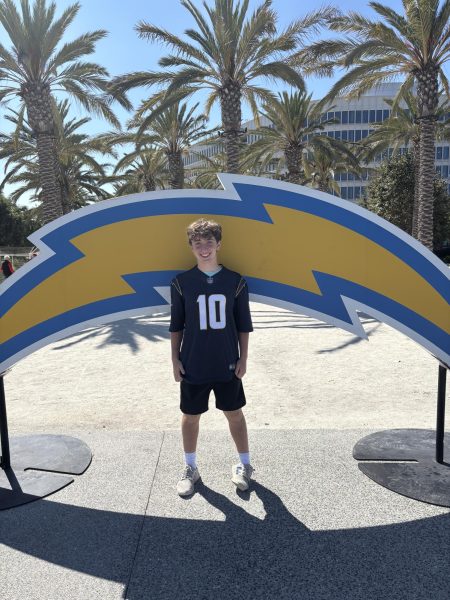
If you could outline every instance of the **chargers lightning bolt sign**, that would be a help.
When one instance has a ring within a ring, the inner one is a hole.
[[[210,217],[222,223],[224,238],[221,260],[230,268],[240,272],[247,278],[251,299],[308,314],[362,337],[366,337],[356,311],[363,311],[389,324],[419,343],[443,363],[450,364],[450,300],[449,269],[427,249],[402,231],[366,210],[336,197],[303,187],[266,179],[226,174],[219,176],[224,191],[196,190],[161,191],[128,196],[86,207],[50,223],[29,238],[40,250],[39,256],[8,278],[0,287],[0,373],[23,357],[51,342],[90,326],[134,315],[148,314],[168,309],[168,285],[177,273],[192,266],[193,258],[187,247],[185,230],[189,223],[201,217]]]

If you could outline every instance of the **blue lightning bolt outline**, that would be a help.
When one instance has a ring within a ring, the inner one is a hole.
[[[224,191],[198,190],[178,190],[137,194],[107,201],[78,210],[47,225],[30,237],[30,241],[40,249],[40,255],[18,271],[0,286],[0,318],[32,289],[62,269],[85,255],[70,243],[73,238],[99,227],[141,217],[182,214],[209,214],[235,217],[272,223],[264,204],[284,207],[315,215],[354,231],[389,251],[422,276],[446,301],[450,302],[449,274],[445,265],[423,246],[399,229],[365,209],[324,193],[299,186],[267,179],[227,174],[219,174]],[[361,337],[367,337],[358,317],[357,310],[363,311],[389,324],[417,342],[446,364],[450,363],[450,335],[418,314],[389,298],[360,285],[326,273],[312,271],[323,295],[279,283],[247,277],[252,299],[310,315]],[[121,275],[135,292],[126,295],[105,299],[70,310],[22,332],[4,343],[0,349],[0,372],[39,348],[88,326],[97,325],[139,314],[148,314],[169,308],[165,288],[179,271],[161,271]]]

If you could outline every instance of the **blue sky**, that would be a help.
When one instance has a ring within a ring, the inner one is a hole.
[[[64,41],[69,41],[89,31],[100,29],[108,31],[108,36],[97,44],[95,53],[86,58],[105,67],[112,76],[140,70],[158,70],[158,59],[168,52],[165,47],[139,38],[134,28],[139,21],[146,21],[182,36],[185,29],[193,26],[194,22],[187,10],[181,6],[179,0],[112,0],[108,3],[104,0],[85,0],[81,5],[78,15],[68,30]],[[313,0],[306,0],[300,2],[293,0],[273,0],[273,7],[279,16],[279,27],[284,28],[290,22],[303,16],[307,13],[318,8],[319,4]],[[310,78],[306,82],[315,99],[322,97],[331,86],[333,79],[324,79]],[[355,10],[374,17],[374,12],[367,4],[353,0],[339,2],[338,7],[344,11]],[[93,134],[112,129],[108,123],[93,117],[91,122],[84,128],[87,133]],[[130,92],[130,98],[136,107],[143,98],[151,95],[151,90],[142,88]],[[56,0],[58,17],[67,6],[73,5],[75,0]],[[116,105],[115,110],[123,126],[131,114]],[[386,4],[399,12],[403,12],[401,0],[384,0]],[[220,114],[217,105],[211,114],[211,125],[220,124]],[[0,28],[0,42],[9,48],[10,44],[5,31]],[[4,110],[0,106],[0,130],[10,129],[3,118]],[[86,116],[83,108],[73,106],[74,116]],[[250,0],[250,10],[261,4],[261,0]],[[249,109],[243,106],[243,120],[251,117]],[[191,103],[205,98],[200,95],[189,100]],[[332,33],[323,32],[320,37],[326,37]],[[272,83],[266,82],[267,87],[275,88]],[[0,171],[0,182],[3,177],[3,167]],[[194,0],[197,6],[201,6],[200,0]]]
[[[81,5],[78,15],[68,31],[68,40],[83,33],[97,29],[104,29],[108,31],[108,36],[97,44],[96,53],[90,57],[108,69],[109,73],[113,76],[137,70],[149,70],[158,69],[158,59],[167,52],[165,47],[139,38],[134,28],[139,21],[143,20],[169,30],[178,35],[182,35],[185,29],[194,25],[191,16],[178,0],[113,0],[109,2],[102,0],[85,0]],[[290,22],[317,8],[319,4],[313,0],[306,0],[300,2],[293,0],[273,0],[273,7],[279,16],[279,25],[282,29]],[[321,97],[330,87],[332,79],[309,79],[307,85],[315,98]],[[370,15],[374,13],[367,3],[350,0],[339,3],[339,7],[345,11],[356,10]],[[131,92],[130,97],[135,105],[143,98],[150,95],[150,91],[143,88]],[[108,129],[106,122],[92,122],[89,128],[91,132]],[[56,0],[58,14],[68,6],[73,4],[73,0]],[[402,12],[402,4],[400,0],[389,0],[385,3],[397,10]],[[220,118],[217,106],[211,116],[213,124],[218,123]],[[129,115],[124,111],[116,109],[123,124]],[[261,0],[250,0],[251,9],[261,5]],[[244,119],[251,115],[244,106]],[[200,0],[196,0],[196,5],[201,6]],[[80,115],[84,114],[81,109],[77,109]]]

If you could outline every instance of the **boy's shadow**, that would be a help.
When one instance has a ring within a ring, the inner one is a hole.
[[[255,481],[251,492],[261,500],[266,514],[263,519],[251,515],[243,508],[200,482],[196,490],[211,506],[223,513],[225,521],[152,516],[91,509],[43,500],[20,508],[1,513],[0,542],[21,552],[68,569],[121,584],[128,589],[124,597],[130,600],[220,599],[262,598],[267,600],[304,598],[308,600],[372,600],[384,598],[448,599],[448,559],[450,547],[450,518],[448,514],[406,523],[356,529],[310,530],[289,512],[277,495]],[[90,597],[89,580],[83,577],[77,590],[79,597]],[[12,586],[10,569],[4,569],[2,579]],[[61,572],[55,572],[55,581],[61,582]],[[250,499],[249,493],[242,493],[242,499]],[[25,575],[17,570],[16,577],[20,579]]]

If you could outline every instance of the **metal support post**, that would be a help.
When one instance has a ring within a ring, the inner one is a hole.
[[[4,470],[9,469],[11,465],[10,462],[10,452],[8,430],[6,407],[4,383],[4,379],[3,376],[0,376],[0,427],[1,449],[1,458],[0,467]]]
[[[444,463],[444,445],[445,423],[445,411],[446,389],[446,379],[447,369],[443,366],[439,365],[438,387],[437,404],[437,415],[436,438],[436,462],[442,464]]]

